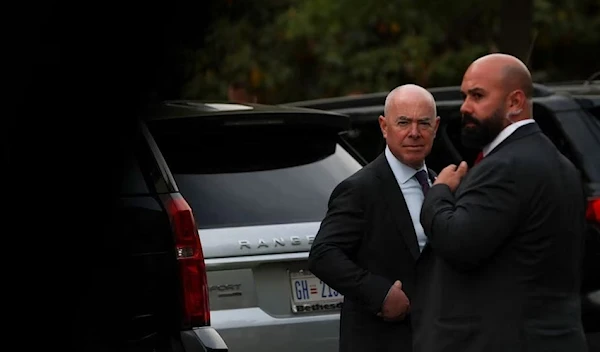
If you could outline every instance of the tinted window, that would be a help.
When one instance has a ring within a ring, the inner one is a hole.
[[[304,165],[279,169],[260,171],[232,173],[200,174],[173,173],[181,192],[194,210],[199,228],[227,227],[317,221],[321,221],[326,212],[328,199],[333,188],[341,181],[359,169],[360,165],[342,148],[338,146],[335,153],[324,159]]]
[[[193,209],[199,228],[231,227],[299,222],[321,221],[326,212],[328,200],[332,190],[338,183],[361,168],[360,164],[337,143],[338,137],[335,133],[303,130],[284,130],[280,128],[254,130],[246,129],[233,132],[189,135],[161,135],[159,128],[155,132],[157,142],[181,192]]]
[[[600,105],[597,106],[592,108],[591,107],[588,111],[598,120],[596,120],[597,124],[596,124],[597,126],[600,120]]]
[[[600,162],[598,162],[598,156],[597,151],[600,144],[600,122],[584,111],[578,110],[573,111],[563,112],[557,114],[561,130],[564,131],[568,141],[568,145],[573,147],[568,150],[573,150],[577,152],[564,153],[568,156],[571,155],[571,159],[578,168],[582,169],[588,181],[596,182],[600,182]]]
[[[373,116],[372,121],[366,121],[358,123],[355,123],[344,138],[356,149],[358,153],[369,162],[375,159],[385,148],[385,140],[382,135],[377,116]]]

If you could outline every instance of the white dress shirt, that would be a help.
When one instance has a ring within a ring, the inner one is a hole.
[[[518,128],[527,124],[535,122],[535,119],[525,119],[518,122],[513,123],[505,128],[498,134],[494,140],[484,147],[482,148],[482,152],[484,157],[486,156],[503,141],[507,138],[518,129]]]
[[[420,184],[415,176],[418,171],[423,170],[428,174],[425,164],[418,170],[404,164],[395,157],[386,145],[385,156],[404,196],[413,224],[420,250],[422,251],[426,243],[427,239],[420,221],[420,215],[422,204],[424,200],[424,195]],[[431,187],[431,182],[428,175],[427,179]]]

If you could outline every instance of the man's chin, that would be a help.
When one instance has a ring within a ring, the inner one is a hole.
[[[480,138],[478,138],[471,136],[467,136],[463,134],[462,136],[461,134],[461,141],[462,145],[468,148],[479,149],[483,148],[487,143]]]
[[[406,157],[404,162],[405,164],[414,168],[419,168],[423,166],[424,160],[425,158],[421,155],[411,155],[407,157]]]

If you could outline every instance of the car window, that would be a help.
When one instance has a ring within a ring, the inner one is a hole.
[[[339,138],[338,134],[296,129],[289,131],[278,129],[254,131],[249,129],[231,132],[191,135],[182,131],[181,135],[162,135],[158,127],[153,133],[180,191],[192,208],[199,228],[215,228],[320,221],[325,215],[330,194],[337,184],[361,168],[360,163],[338,144]]]
[[[596,119],[596,125],[599,125],[600,123],[600,105],[593,107],[588,110],[592,116],[593,115]]]
[[[344,137],[348,142],[351,145],[368,161],[374,160],[385,148],[385,140],[382,135],[377,116],[373,116],[371,120],[353,124],[352,128],[349,131]]]
[[[576,166],[582,170],[587,180],[593,182],[600,182],[600,162],[598,162],[598,156],[596,152],[600,143],[600,122],[584,110],[575,110],[558,113],[557,117],[562,130],[568,138],[569,145],[572,145],[573,150],[577,152],[571,152],[571,159],[575,161]]]
[[[578,163],[576,162],[575,155],[572,143],[573,141],[568,134],[565,134],[564,126],[561,126],[558,119],[557,113],[549,109],[542,104],[533,104],[533,112],[534,118],[543,133],[550,139],[560,152],[579,167]]]
[[[180,173],[174,169],[173,174],[180,191],[188,201],[194,211],[199,228],[209,228],[243,226],[302,222],[321,221],[326,212],[328,199],[333,188],[341,181],[359,169],[361,165],[338,145],[335,153],[321,160],[307,164],[277,169],[247,172],[215,173],[206,174]]]

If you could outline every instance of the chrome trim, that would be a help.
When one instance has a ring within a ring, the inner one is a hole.
[[[222,270],[240,268],[254,267],[262,264],[276,262],[283,262],[303,260],[308,259],[308,252],[299,252],[295,253],[269,254],[263,255],[245,256],[225,258],[217,258],[205,259],[205,263],[207,270]]]
[[[286,329],[293,329],[293,325],[298,324],[312,324],[339,321],[340,315],[339,311],[332,311],[325,314],[309,315],[299,315],[280,317],[275,317],[268,314],[259,307],[249,308],[211,311],[211,326],[217,330],[252,328],[263,326],[287,325]]]

